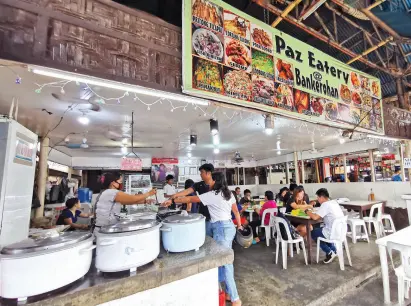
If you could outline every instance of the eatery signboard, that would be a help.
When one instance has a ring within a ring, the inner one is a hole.
[[[334,126],[352,127],[357,125],[362,129],[382,134],[384,130],[381,108],[381,85],[378,79],[358,71],[317,49],[249,16],[220,0],[184,0],[183,11],[183,91],[188,94],[284,115],[309,121],[318,122]]]

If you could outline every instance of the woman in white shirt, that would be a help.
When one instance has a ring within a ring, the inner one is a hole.
[[[96,203],[94,209],[95,211],[96,227],[99,227],[111,224],[116,221],[115,214],[120,213],[121,205],[125,205],[144,204],[147,197],[154,195],[157,192],[155,188],[144,194],[131,195],[121,191],[122,177],[120,173],[116,172],[105,173],[101,178],[102,191],[96,200]]]
[[[208,207],[211,219],[211,225],[213,238],[218,243],[227,247],[231,248],[236,232],[235,226],[231,220],[231,212],[233,212],[237,221],[238,228],[242,229],[240,214],[239,214],[235,199],[231,192],[228,188],[224,174],[220,172],[216,172],[212,174],[213,183],[210,186],[211,191],[198,196],[192,196],[182,197],[170,200],[163,203],[164,206],[169,206],[176,203],[184,203],[201,202]],[[219,282],[225,282],[228,295],[229,295],[232,305],[237,306],[241,305],[241,301],[239,297],[234,278],[234,271],[233,264],[227,264],[219,268]]]

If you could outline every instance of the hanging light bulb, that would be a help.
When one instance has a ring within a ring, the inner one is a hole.
[[[188,152],[187,155],[187,157],[191,158],[192,157],[192,153],[190,152]]]
[[[345,139],[341,137],[339,139],[339,143],[342,144],[346,143],[345,142]]]
[[[219,145],[220,143],[220,138],[218,133],[212,136],[213,144],[215,145]]]
[[[125,146],[124,145],[121,149],[122,154],[126,154],[127,152],[127,147]]]
[[[126,145],[128,141],[127,137],[126,139],[125,137],[122,141],[123,145]]]
[[[210,130],[212,135],[214,135],[218,133],[219,132],[218,121],[213,119],[210,119]]]
[[[84,114],[78,118],[78,120],[81,124],[86,125],[88,125],[90,121],[88,117],[87,118]]]
[[[192,146],[196,146],[197,144],[197,135],[190,135],[190,145]]]
[[[215,147],[213,152],[215,153],[213,154],[219,154],[220,153],[220,149],[216,147],[216,149]]]

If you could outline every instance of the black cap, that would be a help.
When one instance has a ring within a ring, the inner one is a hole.
[[[199,171],[203,170],[207,172],[213,172],[214,170],[214,166],[211,164],[206,164],[208,163],[204,164],[199,168]]]

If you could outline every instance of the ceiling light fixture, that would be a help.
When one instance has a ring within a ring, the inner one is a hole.
[[[78,120],[81,124],[86,125],[88,125],[90,121],[88,117],[83,114],[83,115],[78,118]]]
[[[125,138],[122,140],[122,142],[124,145],[127,144],[128,140],[129,139]]]
[[[125,146],[124,145],[121,149],[122,154],[127,154],[127,147]]]
[[[219,154],[220,153],[220,149],[216,147],[216,149],[215,147],[213,152],[215,153],[213,154]]]
[[[281,155],[281,151],[277,151],[277,155]]]
[[[192,146],[196,146],[197,144],[197,135],[190,135],[190,145]]]
[[[210,130],[212,135],[214,135],[218,133],[219,132],[218,121],[213,119],[210,119]]]
[[[187,157],[191,158],[192,157],[192,153],[190,152],[188,152],[187,155]]]
[[[133,86],[117,82],[101,80],[99,79],[88,77],[78,74],[60,72],[59,70],[39,68],[31,66],[29,70],[36,74],[73,81],[77,83],[85,83],[89,85],[92,85],[105,87],[119,90],[129,92],[162,98],[177,101],[195,104],[199,105],[208,106],[209,104],[207,100],[196,98],[190,97],[185,95],[177,94],[171,94],[167,92],[145,88],[140,86],[134,85]]]
[[[214,145],[219,145],[220,143],[220,138],[218,133],[212,136],[213,144]]]
[[[274,130],[274,116],[270,114],[266,114],[268,115],[265,115],[265,128],[264,133],[265,131],[266,135],[272,135]]]
[[[339,139],[339,143],[342,144],[346,143],[345,142],[345,139],[341,137]]]

